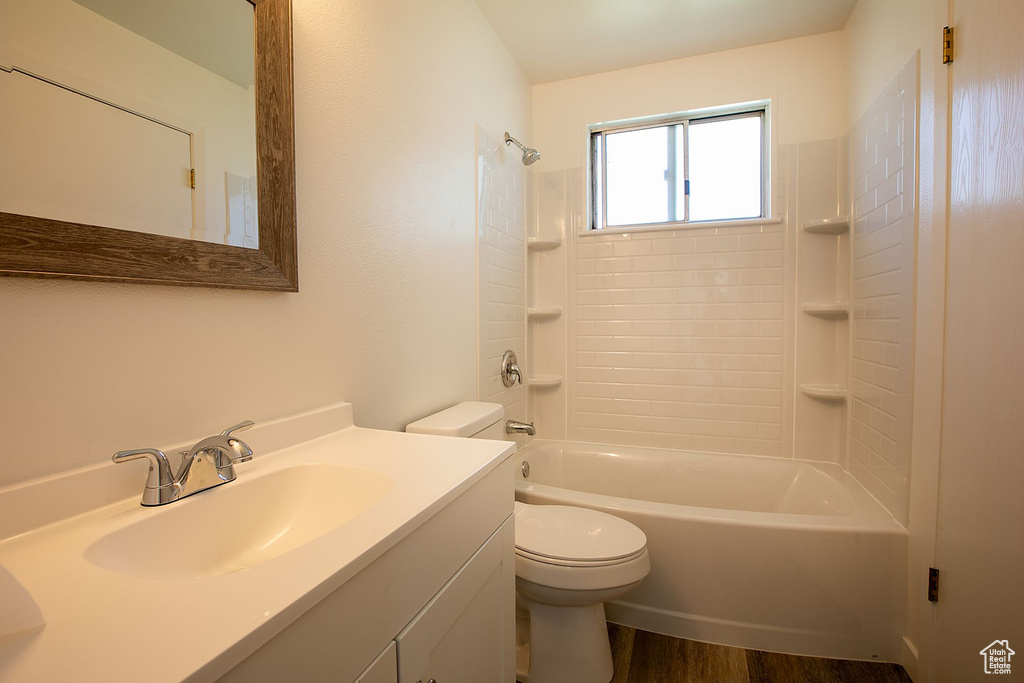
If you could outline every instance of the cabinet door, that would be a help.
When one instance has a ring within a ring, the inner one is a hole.
[[[354,683],[397,683],[398,679],[397,668],[397,649],[396,644],[393,640],[386,649],[381,654],[360,676]]]
[[[397,637],[399,683],[426,683],[433,680],[439,683],[515,683],[514,534],[513,523],[510,517]]]

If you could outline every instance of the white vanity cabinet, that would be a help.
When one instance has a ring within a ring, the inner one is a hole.
[[[378,657],[360,676],[354,683],[395,683],[398,678],[397,647],[393,640],[386,649]]]
[[[512,458],[508,458],[439,511],[219,679],[217,683],[277,683],[288,680],[316,683],[423,683],[515,683],[514,536],[514,486]]]
[[[433,681],[440,683],[514,683],[514,530],[512,518],[508,520],[423,609],[396,638],[398,650],[398,683],[415,683]]]

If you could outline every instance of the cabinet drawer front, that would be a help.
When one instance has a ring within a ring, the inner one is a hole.
[[[397,663],[397,648],[396,644],[393,640],[385,650],[363,673],[354,683],[397,683],[398,678]]]
[[[400,683],[412,683],[434,679],[448,683],[478,683],[482,681],[506,681],[514,670],[514,652],[508,646],[514,640],[514,521],[510,518],[441,590],[397,637]]]

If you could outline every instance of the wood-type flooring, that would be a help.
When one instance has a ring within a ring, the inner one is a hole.
[[[610,624],[609,628],[615,672],[611,683],[913,683],[901,665],[891,663],[850,661],[787,655],[701,643]]]

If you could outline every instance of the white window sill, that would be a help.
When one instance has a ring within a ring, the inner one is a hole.
[[[784,217],[770,217],[768,218],[761,218],[726,220],[695,222],[654,224],[628,226],[599,229],[589,229],[578,232],[578,236],[595,236],[605,234],[617,234],[639,232],[648,232],[710,228],[722,228],[782,224]]]

